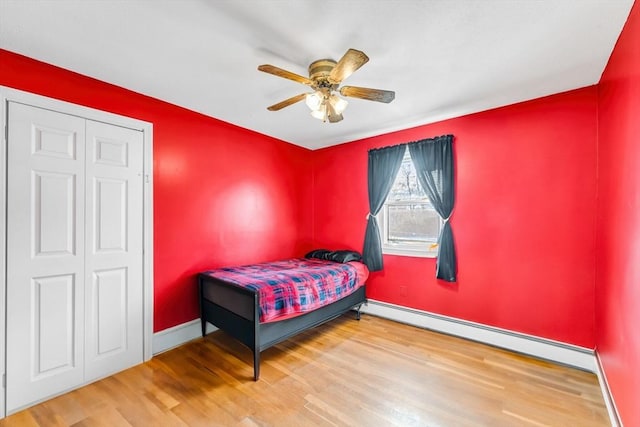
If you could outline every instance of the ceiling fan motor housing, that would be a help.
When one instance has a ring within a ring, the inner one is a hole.
[[[329,75],[335,66],[336,66],[337,62],[331,59],[320,59],[322,60],[317,60],[311,63],[308,68],[309,72],[309,78],[313,81],[320,87],[328,87],[333,86],[328,80]]]

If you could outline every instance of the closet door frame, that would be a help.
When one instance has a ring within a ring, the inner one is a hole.
[[[143,193],[143,357],[145,362],[152,358],[153,316],[153,125],[148,122],[66,102],[6,87],[0,85],[0,129],[2,133],[0,148],[0,374],[0,418],[6,417],[6,324],[6,244],[7,234],[6,225],[7,195],[6,191],[7,185],[7,106],[10,101],[72,115],[91,120],[141,131],[144,139],[143,168],[144,180]]]

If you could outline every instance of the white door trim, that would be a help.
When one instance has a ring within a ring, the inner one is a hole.
[[[5,377],[6,359],[6,216],[7,130],[7,102],[15,102],[51,110],[92,120],[111,124],[141,131],[144,136],[144,163],[143,230],[143,356],[145,361],[152,358],[153,317],[153,127],[152,123],[58,100],[2,86],[0,86],[0,129],[2,133],[0,155],[0,365],[2,382],[0,386],[0,419],[6,415]]]

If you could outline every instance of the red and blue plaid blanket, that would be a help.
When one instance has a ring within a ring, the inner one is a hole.
[[[257,291],[259,295],[260,315],[260,322],[264,323],[307,312],[329,304],[350,294],[363,284],[362,275],[350,262],[344,264],[325,260],[301,258],[236,267],[222,268],[203,272],[208,275],[215,278]]]

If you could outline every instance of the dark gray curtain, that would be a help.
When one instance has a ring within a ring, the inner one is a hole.
[[[365,236],[363,251],[363,261],[371,271],[378,271],[383,269],[383,261],[380,234],[378,223],[376,217],[383,205],[393,184],[395,178],[401,165],[404,154],[406,149],[406,145],[397,145],[395,146],[369,150],[368,155],[368,180],[369,212]]]
[[[456,256],[452,231],[449,221],[454,205],[454,178],[452,145],[453,139],[452,135],[438,137],[419,141],[408,144],[411,158],[416,170],[419,183],[428,196],[436,211],[444,221],[444,225],[438,240],[438,251],[436,267],[436,278],[451,282],[456,282]]]

